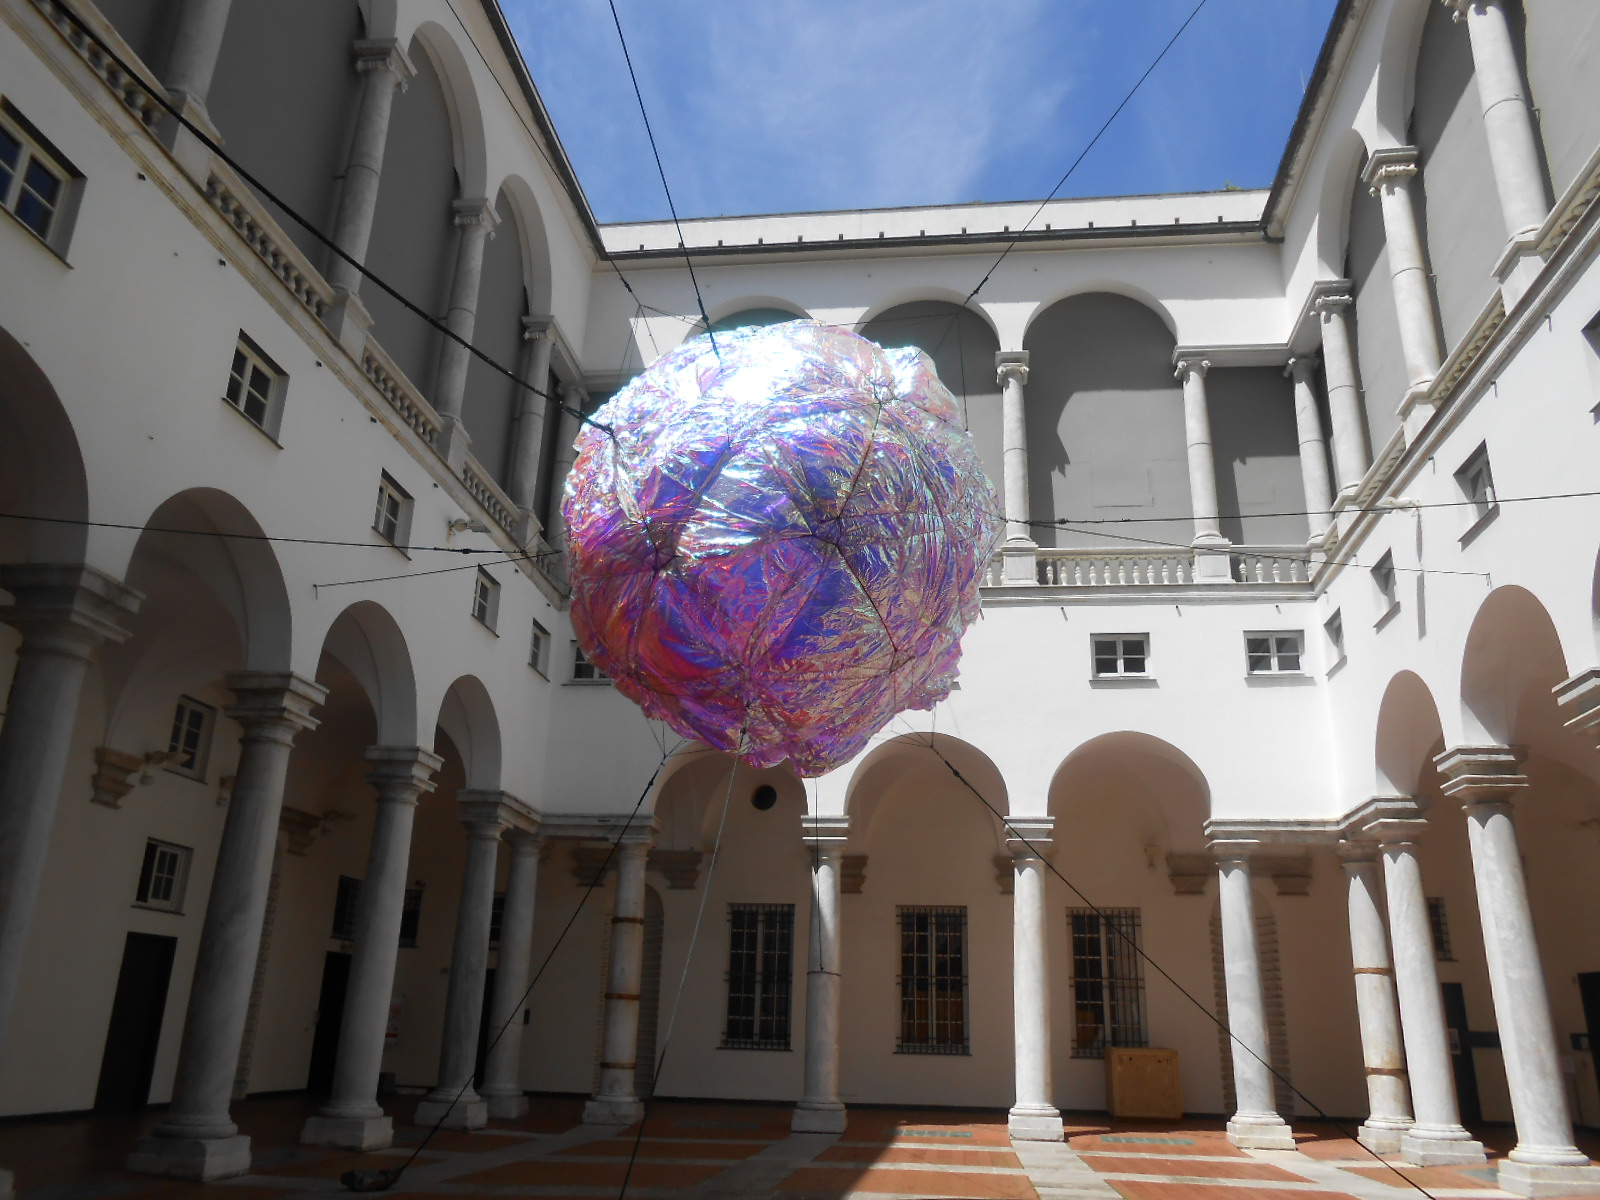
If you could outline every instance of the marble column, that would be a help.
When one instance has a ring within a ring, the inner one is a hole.
[[[1340,850],[1348,886],[1347,908],[1356,999],[1370,1112],[1358,1131],[1358,1140],[1377,1155],[1400,1152],[1402,1136],[1413,1124],[1392,961],[1384,915],[1384,902],[1376,844],[1358,841],[1342,843]]]
[[[1320,544],[1329,529],[1332,498],[1327,453],[1315,389],[1314,376],[1316,361],[1315,356],[1295,356],[1290,359],[1285,372],[1293,381],[1295,415],[1299,447],[1299,459],[1311,542]]]
[[[488,1117],[487,1104],[472,1087],[483,1006],[499,846],[508,819],[502,800],[483,798],[483,793],[461,792],[458,796],[459,817],[467,829],[467,852],[448,982],[438,1081],[418,1107],[415,1120],[419,1126],[469,1130],[485,1127]]]
[[[1373,151],[1362,176],[1372,194],[1380,198],[1398,330],[1407,370],[1410,394],[1425,391],[1437,374],[1441,361],[1436,311],[1410,185],[1417,172],[1418,150],[1410,145]]]
[[[525,386],[518,389],[514,429],[510,454],[508,493],[524,517],[537,519],[533,512],[538,490],[540,461],[549,398],[544,394],[549,387],[550,366],[555,335],[550,317],[524,316],[524,350],[519,371]]]
[[[471,443],[462,418],[471,354],[468,346],[472,342],[486,246],[498,221],[492,202],[482,199],[466,199],[453,202],[454,223],[457,230],[457,246],[448,306],[443,323],[453,337],[440,335],[440,351],[431,402],[442,421],[439,447],[453,465],[460,465]]]
[[[1050,1000],[1046,927],[1045,864],[1041,856],[1051,845],[1049,823],[1037,822],[1024,830],[1027,836],[1008,839],[1014,874],[1013,909],[1013,979],[1015,1070],[1015,1101],[1009,1113],[1008,1128],[1012,1140],[1061,1141],[1064,1135],[1059,1110],[1053,1105]]]
[[[437,755],[418,747],[374,746],[365,755],[373,767],[366,780],[379,792],[360,904],[330,1100],[304,1125],[300,1141],[358,1150],[380,1149],[392,1144],[392,1122],[376,1099],[394,982],[409,863],[414,813],[422,793],[433,791],[432,777],[443,763]]]
[[[1185,358],[1177,361],[1175,373],[1182,385],[1188,468],[1194,536],[1195,559],[1194,576],[1197,583],[1225,583],[1231,581],[1231,560],[1226,552],[1229,542],[1221,533],[1215,474],[1215,467],[1205,379],[1211,364],[1205,359]]]
[[[222,47],[232,0],[183,0],[172,26],[172,36],[162,80],[169,101],[185,121],[192,123],[214,142],[223,140],[206,110],[206,102]],[[211,152],[205,144],[169,114],[161,112],[155,126],[159,138],[193,179],[203,184],[210,171]]]
[[[1415,817],[1387,819],[1370,824],[1366,832],[1381,843],[1396,988],[1414,1116],[1413,1125],[1401,1136],[1401,1152],[1407,1162],[1425,1166],[1483,1162],[1485,1157],[1482,1145],[1461,1125],[1433,941],[1418,856],[1418,839],[1427,828],[1427,821]]]
[[[333,225],[332,241],[344,257],[331,254],[326,277],[337,297],[324,319],[348,350],[359,356],[371,318],[357,297],[362,280],[361,266],[366,258],[376,210],[394,95],[404,88],[416,70],[395,39],[373,39],[354,42],[355,66],[361,77],[361,92]]]
[[[121,642],[129,635],[124,625],[138,609],[142,596],[106,574],[82,565],[29,564],[0,567],[0,584],[15,600],[0,611],[0,619],[22,633],[0,738],[0,1040],[4,1034],[20,983],[27,940],[31,928],[76,720],[83,683],[95,649],[104,641]]]
[[[1224,958],[1224,976],[1237,1108],[1226,1127],[1230,1143],[1246,1149],[1294,1149],[1290,1127],[1275,1110],[1265,1003],[1258,954],[1249,851],[1214,843],[1219,872],[1219,896]]]
[[[840,1098],[840,872],[849,827],[845,820],[825,822],[809,818],[806,837],[811,853],[812,914],[810,922],[806,1001],[806,1022],[803,1096],[794,1110],[790,1126],[794,1132],[842,1134],[847,1122],[846,1109]]]
[[[558,442],[553,468],[550,492],[547,541],[554,547],[560,547],[565,542],[565,528],[560,511],[566,477],[576,458],[575,443],[581,427],[580,415],[587,401],[587,393],[579,384],[563,381],[560,390],[560,408],[558,426]]]
[[[996,356],[997,381],[1002,389],[1002,487],[1006,536],[1000,551],[1004,583],[1011,586],[1032,585],[1037,583],[1036,549],[1038,540],[1032,534],[1025,389],[1029,373],[1029,351],[997,351]]]
[[[499,950],[491,1009],[490,1043],[480,1095],[487,1103],[490,1118],[513,1119],[526,1115],[529,1105],[519,1080],[522,1042],[522,1010],[529,984],[537,881],[542,842],[536,833],[520,830],[509,833],[510,859],[500,933]]]
[[[641,1118],[644,1110],[636,1089],[636,1060],[642,977],[645,875],[650,842],[643,839],[623,839],[617,851],[619,863],[612,921],[610,958],[603,1016],[604,1024],[599,1091],[584,1105],[584,1124],[628,1126]]]
[[[1600,1192],[1600,1172],[1574,1144],[1567,1094],[1512,813],[1513,797],[1530,785],[1520,770],[1520,753],[1508,746],[1453,747],[1435,759],[1445,795],[1462,802],[1465,812],[1484,946],[1518,1144],[1499,1165],[1499,1187],[1518,1195],[1542,1196]]]
[[[1370,467],[1367,446],[1356,356],[1346,315],[1353,302],[1352,296],[1345,292],[1320,295],[1313,306],[1318,316],[1322,342],[1322,354],[1332,430],[1334,460],[1338,493],[1342,496],[1353,495]]]
[[[311,712],[326,699],[326,690],[311,680],[289,673],[231,672],[224,679],[237,700],[225,711],[242,729],[240,753],[202,926],[170,1107],[150,1135],[137,1141],[127,1163],[132,1170],[206,1181],[249,1172],[250,1138],[240,1133],[228,1113],[262,930],[286,776],[294,737],[299,731],[317,727]]]

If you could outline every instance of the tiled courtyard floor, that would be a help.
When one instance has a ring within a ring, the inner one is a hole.
[[[901,1197],[1015,1200],[1398,1200],[1421,1189],[1441,1200],[1506,1200],[1495,1186],[1494,1168],[1402,1168],[1402,1177],[1331,1128],[1297,1124],[1297,1151],[1245,1152],[1230,1146],[1216,1122],[1118,1123],[1069,1116],[1067,1144],[1011,1144],[1002,1112],[858,1109],[843,1136],[789,1134],[787,1106],[661,1101],[653,1105],[630,1173],[629,1158],[639,1131],[584,1127],[579,1100],[535,1098],[530,1116],[471,1134],[436,1135],[388,1197],[525,1196],[549,1200],[600,1200],[625,1193],[636,1200],[894,1200]],[[378,1154],[354,1154],[298,1146],[296,1136],[310,1105],[304,1098],[278,1098],[238,1104],[235,1117],[254,1140],[257,1161],[251,1175],[209,1185],[156,1180],[121,1169],[128,1148],[160,1115],[0,1123],[0,1162],[15,1172],[22,1200],[309,1200],[343,1193],[337,1178],[355,1167],[397,1167],[412,1151],[424,1132],[397,1117],[399,1146]],[[1505,1129],[1482,1133],[1497,1155],[1508,1149]]]

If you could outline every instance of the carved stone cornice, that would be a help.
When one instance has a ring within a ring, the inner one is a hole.
[[[1399,146],[1377,150],[1370,155],[1362,174],[1362,180],[1368,185],[1370,194],[1376,196],[1387,186],[1401,186],[1418,172],[1420,152],[1416,146]]]

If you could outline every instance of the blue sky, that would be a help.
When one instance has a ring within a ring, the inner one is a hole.
[[[617,0],[680,217],[1042,198],[1194,6],[1196,0]],[[1271,181],[1336,0],[1211,0],[1060,193],[1083,196],[1267,186]],[[599,221],[664,219],[667,209],[605,0],[500,0]]]

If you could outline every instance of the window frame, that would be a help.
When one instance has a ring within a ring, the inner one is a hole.
[[[410,493],[404,488],[385,470],[381,470],[377,500],[375,505],[372,529],[386,543],[409,557],[408,553],[414,500]],[[387,516],[385,509],[385,500],[391,498],[395,501],[395,511],[392,516],[394,531],[392,535],[382,528]]]
[[[1151,650],[1151,641],[1149,633],[1091,633],[1089,642],[1091,678],[1095,680],[1148,680],[1154,678],[1150,668]],[[1140,658],[1143,662],[1143,669],[1139,671],[1129,671],[1122,668],[1130,657]],[[1101,662],[1108,659],[1115,659],[1116,670],[1102,672]],[[1101,645],[1115,643],[1115,655],[1102,655]],[[1129,655],[1128,646],[1137,641],[1142,645],[1142,653]]]
[[[1492,465],[1485,442],[1480,442],[1455,471],[1453,477],[1462,496],[1468,502],[1471,517],[1459,539],[1464,545],[1498,514],[1499,504],[1493,478]],[[1482,479],[1481,488],[1476,481]]]
[[[729,936],[723,1030],[719,1048],[733,1050],[792,1051],[795,905],[791,903],[728,903]],[[746,949],[741,946],[741,918],[747,918],[751,945]],[[749,1013],[735,1011],[736,1005],[748,1000]],[[750,970],[738,969],[744,955],[750,959]],[[741,986],[748,979],[748,990]]]
[[[567,683],[582,686],[611,686],[612,680],[597,665],[587,659],[577,639],[570,639],[569,676]],[[587,671],[593,674],[579,673]]]
[[[0,167],[12,177],[0,187],[0,206],[21,228],[63,261],[76,222],[85,176],[7,99],[0,96],[0,126],[20,145],[16,168]],[[58,194],[44,232],[36,229],[15,208],[16,198],[26,186],[27,167],[36,162],[59,183]]]
[[[1336,608],[1323,622],[1323,630],[1333,656],[1328,668],[1329,674],[1346,661],[1345,635],[1341,608]]]
[[[1075,1059],[1104,1059],[1107,1048],[1148,1046],[1148,1016],[1142,958],[1136,949],[1142,944],[1142,914],[1140,908],[1067,908],[1074,1016],[1071,1057]],[[1086,1026],[1080,1017],[1085,1005],[1100,1005],[1100,1021],[1091,1027],[1099,1032],[1086,1041],[1083,1036]],[[1099,975],[1090,978],[1079,965],[1092,960],[1099,964]],[[1088,995],[1092,985],[1099,985],[1102,994],[1096,999]],[[1096,943],[1094,955],[1087,953],[1090,939]],[[1131,1010],[1133,1021],[1117,1018]],[[1117,922],[1123,924],[1122,935],[1116,932]],[[1132,1028],[1132,1034],[1118,1033]]]
[[[183,907],[193,854],[193,848],[155,838],[146,838],[133,907],[183,916]],[[174,861],[174,869],[161,877],[172,880],[168,897],[151,899],[151,889],[157,878],[155,868],[162,853],[170,853]]]
[[[544,679],[549,679],[549,661],[553,639],[549,631],[538,620],[532,620],[531,625],[529,666]]]
[[[968,919],[966,905],[904,905],[896,907],[896,924],[900,946],[896,988],[900,1014],[897,1029],[895,1054],[970,1055],[970,965],[967,947]],[[941,955],[936,938],[953,936],[957,939],[960,968],[957,976],[945,971],[942,980],[937,965]],[[926,975],[905,973],[908,963],[915,966],[921,957],[930,967]],[[927,918],[927,930],[907,930],[907,917]],[[947,1031],[959,1020],[960,1038],[940,1037],[941,1026]],[[925,938],[928,947],[920,956],[917,947],[908,945],[908,939]],[[924,1023],[930,1036],[925,1040],[917,1040],[909,1035]],[[916,984],[926,978],[926,998],[916,996]],[[959,1009],[959,1016],[952,1019],[947,1012],[952,1001]],[[941,917],[954,924],[954,928],[936,929]],[[917,1005],[927,1005],[927,1017],[917,1016]],[[941,1003],[947,1006],[946,1016],[941,1017],[939,1010]]]
[[[500,596],[500,582],[489,572],[481,566],[475,571],[471,615],[476,621],[492,633],[496,633]]]
[[[222,403],[248,424],[281,448],[278,438],[288,379],[287,373],[244,331],[240,329],[227,373],[227,381],[221,395]],[[251,375],[240,376],[236,371],[241,356],[245,359],[246,366],[258,369],[267,376],[268,383],[262,420],[258,421],[245,409],[243,399],[237,401],[229,397],[237,380],[241,396],[250,391]]]
[[[1394,561],[1393,549],[1385,551],[1368,571],[1379,597],[1380,611],[1374,626],[1381,626],[1401,607],[1398,591],[1398,576]]]
[[[209,756],[215,728],[217,709],[186,695],[180,695],[175,704],[166,758],[161,763],[166,771],[204,783],[209,765]],[[180,713],[185,711],[200,716],[201,724],[195,750],[195,766],[185,766],[178,760],[183,748],[177,745],[180,720]]]
[[[1302,676],[1306,674],[1305,662],[1306,656],[1304,630],[1248,630],[1244,632],[1246,659],[1246,672],[1248,678],[1262,678]],[[1251,640],[1267,639],[1269,644],[1267,651],[1251,650]],[[1272,664],[1264,669],[1257,669],[1251,660],[1264,655]],[[1291,669],[1280,666],[1283,658],[1291,654],[1297,663]],[[1293,638],[1293,651],[1287,651],[1279,645],[1280,641]]]

